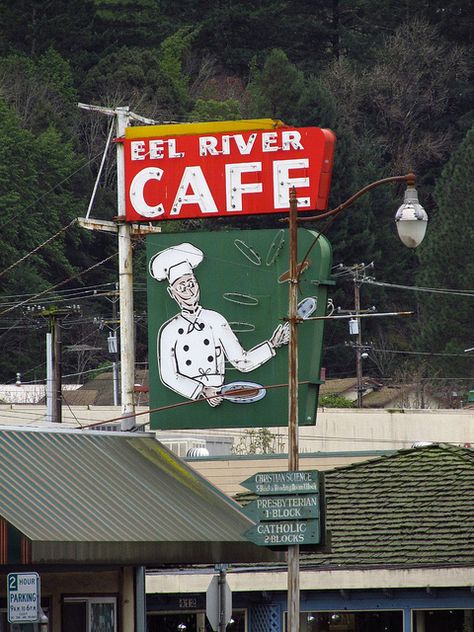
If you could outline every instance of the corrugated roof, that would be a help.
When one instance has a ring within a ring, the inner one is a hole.
[[[474,514],[472,506],[472,495],[474,487],[474,450],[444,444],[435,444],[404,451],[325,472],[326,508],[326,527],[329,537],[330,552],[306,553],[301,560],[302,566],[333,567],[352,567],[442,565],[474,566]]]
[[[33,542],[43,543],[42,555],[53,555],[46,543],[64,543],[69,551],[80,551],[85,543],[108,543],[110,551],[118,551],[123,544],[140,543],[160,543],[162,552],[172,544],[179,544],[184,551],[188,542],[199,550],[201,543],[246,543],[242,533],[252,524],[240,512],[237,505],[225,496],[150,435],[75,431],[33,431],[29,429],[0,429],[0,515]]]

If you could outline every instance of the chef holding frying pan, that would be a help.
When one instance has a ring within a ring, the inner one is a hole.
[[[149,270],[152,277],[159,281],[168,280],[168,292],[181,309],[179,313],[162,325],[158,334],[158,362],[161,381],[168,387],[186,398],[194,400],[205,397],[211,406],[216,406],[223,402],[226,359],[237,369],[243,373],[251,372],[275,356],[277,349],[289,341],[289,328],[288,323],[278,325],[271,337],[247,351],[243,349],[226,319],[216,311],[204,309],[200,304],[200,288],[193,270],[202,262],[204,255],[200,249],[189,243],[184,243],[168,248],[156,254],[150,261]]]

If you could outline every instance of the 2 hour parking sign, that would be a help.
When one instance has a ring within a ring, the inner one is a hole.
[[[37,572],[23,572],[21,573],[9,573],[7,577],[8,603],[8,620],[10,623],[31,622],[38,621],[40,616],[40,578]]]

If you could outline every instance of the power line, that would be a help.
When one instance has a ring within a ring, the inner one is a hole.
[[[425,292],[450,295],[455,296],[474,297],[474,290],[458,290],[446,288],[435,288],[415,286],[410,286],[376,281],[372,278],[366,277],[361,279],[361,282],[382,287],[401,289],[419,292]]]
[[[89,286],[82,286],[79,288],[66,288],[58,291],[57,293],[60,295],[66,295],[70,293],[83,290],[83,291],[90,290],[92,291],[96,289],[109,287],[117,284],[114,282],[106,282],[108,283],[97,284]],[[33,295],[32,293],[22,293],[24,294],[7,295],[3,295],[2,298],[9,299],[20,299],[24,297],[29,297]]]
[[[372,348],[373,351],[388,353],[410,355],[431,356],[454,357],[458,357],[469,358],[469,356],[464,353],[450,353],[432,352],[414,351],[398,350],[382,349]]]
[[[37,252],[42,248],[55,239],[72,226],[78,219],[73,219],[69,224],[63,227],[53,235],[38,246],[0,272],[0,278],[9,271],[24,261]]]
[[[86,269],[40,292],[30,298],[24,300],[0,312],[0,317],[4,314],[14,310],[52,291],[68,282],[76,279],[80,277],[90,271],[100,266],[117,256],[117,252],[112,254]]]
[[[82,165],[68,175],[62,180],[58,182],[53,186],[42,194],[27,206],[22,209],[22,212],[24,212],[35,206],[41,199],[48,195],[65,182],[78,173],[83,169],[88,166],[98,158],[102,153],[101,151],[92,157]],[[5,222],[0,228],[1,228],[7,224]]]

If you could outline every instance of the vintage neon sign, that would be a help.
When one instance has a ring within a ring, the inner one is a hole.
[[[289,208],[289,190],[295,186],[300,210],[323,210],[327,206],[333,159],[335,136],[330,130],[312,127],[306,128],[281,127],[276,129],[188,135],[169,137],[152,137],[124,138],[125,160],[126,219],[130,221],[147,221],[274,213],[283,212]]]

